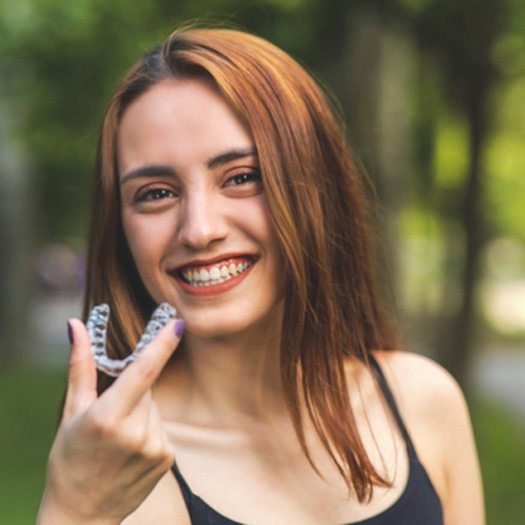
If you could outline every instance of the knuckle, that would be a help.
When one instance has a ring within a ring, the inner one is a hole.
[[[146,460],[151,463],[157,463],[163,460],[164,456],[161,447],[152,444],[148,444],[143,451],[143,455]]]
[[[153,464],[159,465],[163,467],[166,465],[169,467],[173,461],[173,456],[169,448],[159,441],[155,443],[150,443],[144,448],[143,455],[147,461]]]
[[[167,451],[163,459],[160,463],[162,470],[167,470],[171,468],[175,461],[175,459],[174,454],[170,452],[172,451]]]
[[[143,432],[138,429],[133,429],[122,436],[121,446],[131,454],[138,454],[142,456],[144,455],[144,447],[146,442],[146,438]]]
[[[92,410],[87,413],[85,417],[85,423],[89,431],[97,437],[108,439],[114,439],[117,433],[117,429],[111,417],[101,411]]]

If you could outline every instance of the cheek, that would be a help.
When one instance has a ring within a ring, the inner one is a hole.
[[[144,272],[151,268],[161,257],[168,241],[166,234],[166,228],[159,224],[158,221],[148,219],[144,217],[128,216],[123,212],[123,228],[131,253],[139,271],[144,276]]]
[[[238,215],[245,231],[262,246],[265,254],[268,270],[272,272],[272,275],[280,275],[285,273],[281,270],[284,268],[284,258],[278,241],[278,237],[265,199],[262,194],[255,202],[247,203],[246,206]]]
[[[251,235],[257,238],[261,241],[267,243],[276,238],[276,234],[265,197],[261,194],[253,199],[239,202],[235,207],[236,218],[246,228],[250,230]]]
[[[280,263],[283,259],[278,240],[277,233],[275,228],[265,199],[263,198],[260,204],[260,209],[258,215],[258,228],[267,245],[268,249],[276,262]]]

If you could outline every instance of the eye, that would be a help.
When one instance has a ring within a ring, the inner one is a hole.
[[[244,172],[238,173],[228,178],[224,185],[225,186],[234,186],[245,185],[251,183],[259,183],[261,180],[261,175],[259,171],[248,171]]]
[[[158,187],[160,188],[150,188],[143,191],[138,194],[136,198],[136,202],[148,202],[157,201],[176,196],[174,191],[164,188]]]

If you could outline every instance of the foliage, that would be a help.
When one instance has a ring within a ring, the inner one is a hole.
[[[523,517],[525,513],[525,506],[522,495],[522,482],[525,469],[525,457],[523,450],[525,439],[525,420],[517,419],[515,414],[500,406],[495,402],[487,399],[475,405],[473,413],[474,427],[477,439],[486,497],[487,523],[494,525],[517,525],[523,523]]]
[[[8,85],[0,86],[20,112],[19,135],[32,159],[35,170],[34,192],[37,197],[38,216],[42,218],[40,238],[49,240],[66,239],[77,236],[84,231],[97,133],[106,102],[118,79],[138,56],[164,38],[175,27],[190,20],[213,24],[219,22],[253,28],[278,42],[284,40],[296,51],[305,47],[305,36],[312,32],[315,18],[301,15],[307,2],[296,0],[284,2],[266,1],[247,5],[241,1],[173,2],[140,2],[89,0],[66,2],[55,0],[15,0],[0,4],[0,30],[3,35],[0,51],[0,68],[9,80]],[[290,17],[300,18],[301,24],[290,24]]]
[[[393,274],[408,315],[423,333],[451,334],[452,340],[443,344],[455,362],[442,359],[450,369],[466,370],[478,309],[473,299],[483,273],[483,248],[496,238],[512,238],[525,245],[522,211],[525,194],[523,145],[525,81],[525,6],[516,0],[487,0],[482,9],[476,0],[328,0],[324,2],[313,0],[182,0],[174,1],[100,0],[6,0],[0,4],[0,95],[15,116],[13,129],[30,166],[30,183],[25,190],[35,219],[26,229],[42,244],[56,241],[78,246],[84,243],[97,135],[103,111],[114,86],[135,58],[165,37],[175,27],[191,21],[208,25],[228,25],[248,29],[275,42],[300,60],[337,95],[346,114],[349,133],[377,187],[386,211],[385,227],[392,246]],[[406,264],[406,253],[426,242],[437,256],[430,264],[424,259]],[[443,328],[442,319],[454,320],[457,326]],[[405,268],[416,268],[416,280]]]
[[[34,522],[44,484],[46,460],[58,422],[60,401],[64,391],[65,375],[61,370],[37,370],[26,367],[20,367],[16,369],[2,370],[0,377],[0,416],[2,423],[0,434],[0,496],[1,522],[13,525],[22,525]]]
[[[28,200],[35,205],[34,237],[42,244],[55,240],[74,245],[83,244],[98,129],[106,102],[119,78],[137,56],[161,40],[175,27],[192,20],[212,25],[221,23],[254,31],[292,53],[341,99],[351,133],[382,195],[395,228],[394,239],[403,308],[422,332],[428,333],[433,321],[440,337],[448,331],[439,323],[443,316],[454,314],[460,301],[467,235],[462,223],[468,191],[466,183],[472,158],[468,109],[481,79],[485,82],[483,96],[484,139],[480,155],[482,240],[488,263],[482,277],[492,273],[493,260],[500,274],[508,266],[513,280],[524,279],[523,264],[509,264],[506,247],[512,241],[512,253],[523,253],[525,231],[523,227],[525,104],[525,4],[517,0],[461,0],[251,0],[154,0],[146,2],[135,0],[4,0],[0,5],[0,96],[14,116],[14,131],[31,168]],[[15,525],[32,521],[41,487],[46,454],[54,428],[54,412],[62,392],[63,374],[22,369],[0,375],[0,415],[10,431],[0,433],[2,520]],[[519,523],[525,513],[519,495],[523,434],[499,408],[485,402],[474,412],[488,496],[489,523]],[[388,126],[377,116],[398,102],[379,94],[396,82],[406,91],[404,103]],[[403,164],[380,159],[386,147],[395,148],[404,143],[409,152]],[[402,47],[409,48],[408,69],[391,62]],[[404,118],[408,133],[400,137],[402,126],[399,117]],[[9,255],[9,250],[2,249],[0,259]]]
[[[84,232],[97,131],[105,104],[118,79],[137,56],[160,40],[176,26],[187,21],[222,23],[248,28],[274,41],[311,66],[342,96],[344,107],[348,90],[330,66],[344,56],[349,18],[358,18],[362,8],[379,10],[385,16],[402,19],[404,29],[421,47],[421,61],[432,66],[420,79],[426,103],[414,96],[415,113],[414,144],[423,147],[425,118],[435,128],[430,154],[424,155],[413,173],[414,182],[435,179],[420,198],[426,199],[429,188],[436,196],[433,206],[444,205],[444,213],[457,200],[467,168],[468,153],[464,117],[457,102],[466,96],[466,64],[479,54],[478,46],[489,45],[476,38],[475,22],[490,23],[470,2],[415,0],[401,0],[387,4],[376,0],[343,2],[335,0],[323,3],[306,0],[261,0],[248,3],[235,0],[202,0],[198,2],[157,0],[153,2],[86,0],[63,2],[56,0],[8,0],[0,4],[0,70],[6,80],[0,88],[20,114],[19,134],[32,160],[37,204],[41,239],[51,240],[76,238]],[[519,225],[520,202],[518,198],[525,191],[521,175],[524,161],[520,151],[524,122],[521,100],[525,94],[523,79],[525,48],[525,9],[516,1],[499,2],[497,22],[491,30],[497,32],[491,62],[486,67],[500,82],[492,103],[500,117],[492,128],[487,158],[488,217],[492,234],[509,233],[525,238],[524,230]]]

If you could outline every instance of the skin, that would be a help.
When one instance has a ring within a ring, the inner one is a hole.
[[[190,487],[215,509],[231,519],[245,523],[306,524],[346,523],[366,519],[389,508],[401,495],[409,473],[405,444],[367,370],[359,362],[347,362],[348,384],[359,430],[375,468],[392,482],[392,488],[377,488],[370,503],[360,504],[349,494],[312,428],[306,423],[306,439],[322,478],[311,468],[297,442],[280,387],[277,337],[282,316],[283,279],[281,258],[258,176],[257,156],[250,154],[224,160],[224,153],[253,150],[251,135],[210,84],[202,80],[168,80],[156,85],[134,102],[125,113],[119,133],[119,162],[122,197],[122,219],[130,248],[145,286],[156,301],[170,301],[187,323],[183,347],[170,358],[177,340],[169,326],[98,400],[94,392],[95,374],[84,327],[76,320],[65,415],[52,450],[39,524],[189,524],[189,518],[178,486],[169,468],[174,456]],[[428,359],[403,352],[376,352],[420,457],[443,503],[447,525],[484,523],[481,482],[469,417],[461,391],[447,372]],[[191,262],[220,258],[224,255],[250,256],[255,262],[245,277],[229,290],[200,296],[190,293],[172,271]]]
[[[88,334],[82,322],[78,320],[69,320],[74,341],[71,349],[67,392],[63,417],[50,453],[46,485],[36,524],[108,524],[121,523],[122,518],[140,505],[145,495],[152,490],[173,461],[174,453],[163,427],[163,423],[151,394],[151,387],[179,341],[175,334],[173,321],[163,328],[155,339],[104,394],[97,398],[96,385],[97,377]],[[125,490],[126,502],[120,497]]]

